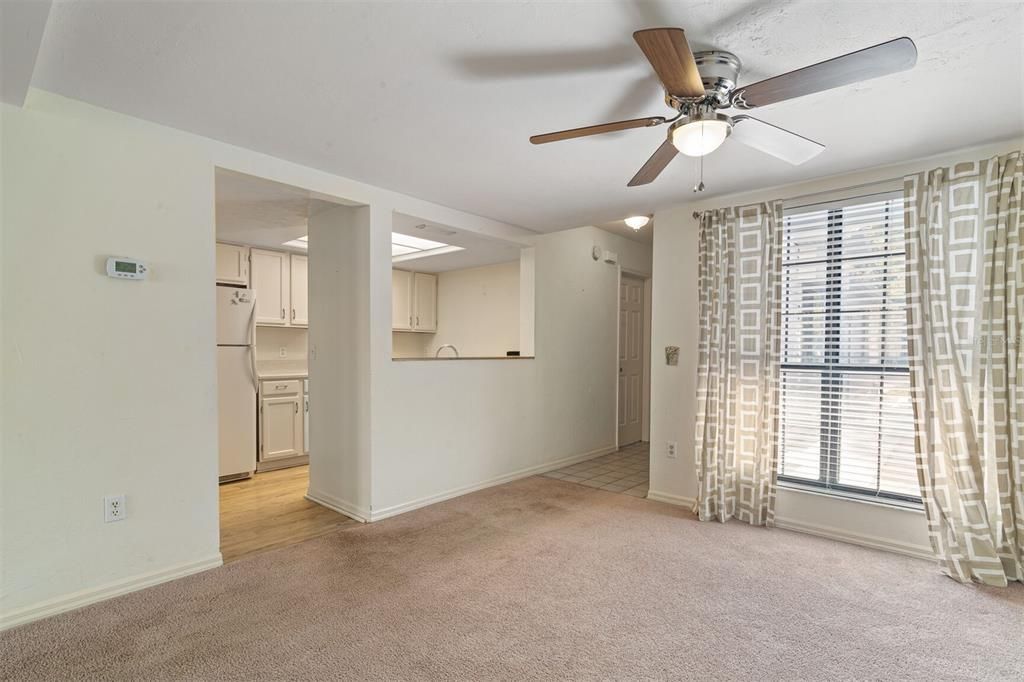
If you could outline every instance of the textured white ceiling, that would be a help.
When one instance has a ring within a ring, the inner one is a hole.
[[[754,115],[827,144],[826,153],[798,168],[737,144],[728,144],[705,160],[706,196],[786,183],[1018,136],[1024,133],[1022,61],[1024,6],[1019,2],[755,2],[703,1],[386,3],[98,2],[55,2],[34,74],[34,86],[460,209],[542,231],[604,222],[677,204],[692,197],[696,162],[679,157],[652,186],[627,189],[625,183],[663,139],[663,129],[639,130],[536,147],[526,141],[531,134],[630,117],[669,114],[649,67],[630,37],[634,29],[661,25],[682,26],[693,49],[721,48],[737,53],[747,66],[740,80],[747,83],[903,35],[915,39],[920,53],[915,70],[757,110]]]

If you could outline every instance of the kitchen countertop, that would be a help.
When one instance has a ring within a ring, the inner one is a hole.
[[[258,377],[262,380],[272,380],[285,379],[308,378],[308,365],[303,362],[262,362],[256,364],[256,370]]]

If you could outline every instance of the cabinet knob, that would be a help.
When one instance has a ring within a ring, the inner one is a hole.
[[[281,319],[286,319],[286,312],[284,308],[282,308],[281,311]]]

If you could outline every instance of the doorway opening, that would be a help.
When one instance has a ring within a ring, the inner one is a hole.
[[[311,375],[309,329],[316,321],[311,314],[308,225],[309,217],[336,204],[328,198],[301,188],[218,168],[215,173],[218,438],[221,555],[226,563],[257,552],[309,539],[357,521],[309,500],[310,422],[317,410],[310,400]]]

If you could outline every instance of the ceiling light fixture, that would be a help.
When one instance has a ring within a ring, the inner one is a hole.
[[[624,219],[625,224],[634,230],[638,231],[649,223],[651,217],[643,215],[638,216],[631,216]]]
[[[696,157],[705,156],[718,148],[730,134],[732,129],[732,120],[724,114],[710,113],[698,114],[685,118],[674,126],[671,132],[671,141],[678,151],[687,156]]]

